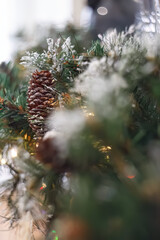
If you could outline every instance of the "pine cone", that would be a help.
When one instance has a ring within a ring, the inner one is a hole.
[[[60,173],[65,172],[69,172],[74,170],[73,165],[69,160],[64,154],[62,151],[61,147],[57,143],[56,134],[54,137],[50,136],[46,138],[45,136],[40,142],[39,140],[39,144],[36,150],[36,158],[41,162],[54,170],[54,172]]]
[[[29,124],[32,129],[35,133],[36,137],[43,137],[44,134],[47,130],[45,124],[45,120],[53,109],[58,106],[58,94],[54,91],[53,87],[55,86],[55,82],[50,72],[48,71],[42,71],[38,72],[37,70],[32,74],[32,78],[30,80],[28,90],[28,100],[27,98],[28,104],[28,113],[29,117],[28,118]]]

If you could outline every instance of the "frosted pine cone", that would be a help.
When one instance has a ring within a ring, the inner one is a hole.
[[[50,72],[48,71],[36,71],[32,74],[32,78],[30,80],[28,90],[28,100],[27,98],[28,104],[28,110],[29,118],[28,116],[29,124],[30,126],[35,133],[37,137],[42,137],[47,130],[45,124],[45,120],[53,109],[58,106],[58,95],[54,90],[55,82]]]

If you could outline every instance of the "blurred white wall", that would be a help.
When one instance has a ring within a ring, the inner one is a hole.
[[[0,0],[0,30],[1,34],[0,41],[0,62],[12,59],[11,58],[11,54],[16,47],[11,37],[16,33],[21,30],[26,30],[28,36],[32,34],[36,25],[39,24],[53,24],[58,27],[61,27],[67,24],[67,22],[71,22],[77,26],[81,26],[80,25],[81,12],[85,4],[86,0],[27,0]]]
[[[82,11],[87,1],[88,0],[72,0],[73,6],[73,16],[74,24],[78,27],[80,27],[81,17]]]

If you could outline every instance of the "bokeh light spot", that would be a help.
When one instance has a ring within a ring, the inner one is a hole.
[[[97,10],[97,12],[98,14],[103,16],[106,15],[107,15],[108,11],[106,7],[99,7]]]

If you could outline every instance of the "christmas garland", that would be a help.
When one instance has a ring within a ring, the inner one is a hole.
[[[127,31],[118,34],[116,30],[108,32],[103,36],[99,36],[99,41],[93,42],[91,48],[86,52],[81,54],[76,52],[70,38],[65,39],[60,38],[54,42],[51,38],[47,39],[48,49],[42,53],[28,52],[21,60],[21,64],[28,68],[26,73],[30,80],[22,80],[18,68],[8,65],[1,64],[0,113],[0,133],[3,139],[1,151],[1,161],[3,175],[7,170],[9,174],[8,179],[1,183],[0,199],[7,202],[7,211],[3,217],[10,222],[10,227],[21,226],[20,236],[29,229],[24,240],[32,239],[33,225],[44,233],[47,239],[87,239],[120,239],[135,239],[137,235],[135,229],[139,229],[138,236],[142,239],[150,239],[154,229],[149,219],[155,215],[149,211],[154,205],[156,210],[159,205],[157,205],[159,177],[157,161],[159,152],[160,100],[159,82],[160,70],[160,55],[158,39],[159,35],[152,36],[146,35],[138,35],[133,26]],[[32,223],[30,227],[22,226],[25,221]],[[126,214],[132,207],[131,218]],[[136,223],[132,224],[132,219],[138,219]],[[153,180],[156,188],[152,189]],[[156,234],[160,233],[156,228]],[[157,224],[155,219],[153,225]],[[149,167],[153,171],[148,171]],[[129,207],[125,204],[129,202]],[[117,227],[117,232],[113,230]]]

